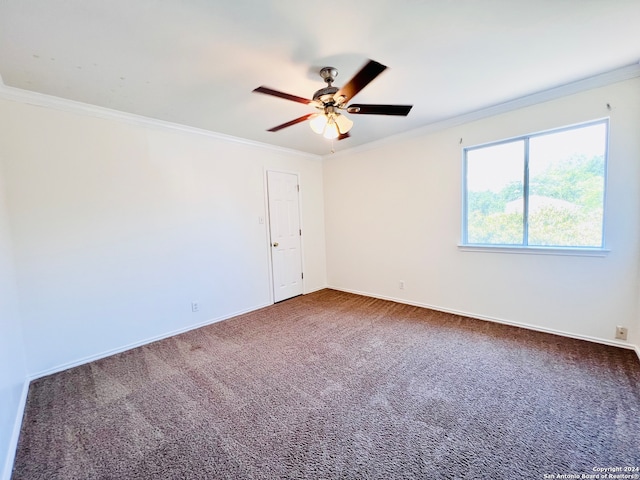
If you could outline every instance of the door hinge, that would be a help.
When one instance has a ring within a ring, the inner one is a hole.
[[[302,271],[301,273],[301,277],[303,280],[304,276],[304,274]]]
[[[299,192],[300,191],[300,187],[298,183],[297,185],[297,191]]]
[[[302,234],[301,229],[299,229],[299,234],[301,237]]]

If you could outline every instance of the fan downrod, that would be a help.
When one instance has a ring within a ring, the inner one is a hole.
[[[320,70],[319,74],[327,84],[327,86],[315,92],[313,96],[313,100],[321,103],[325,107],[329,105],[333,105],[334,103],[333,95],[339,91],[337,87],[331,86],[338,74],[336,67],[325,67]]]

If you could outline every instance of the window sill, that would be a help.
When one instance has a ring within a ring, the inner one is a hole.
[[[543,247],[511,246],[495,245],[466,245],[458,244],[459,251],[470,252],[496,253],[515,254],[553,255],[566,256],[606,257],[610,250],[602,248],[589,248],[567,247]]]

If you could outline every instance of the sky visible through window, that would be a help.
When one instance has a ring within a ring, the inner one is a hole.
[[[498,193],[507,182],[516,179],[523,179],[524,165],[523,161],[524,143],[523,139],[492,147],[488,149],[476,149],[468,151],[469,159],[474,158],[468,165],[468,188],[477,191],[490,190]],[[598,155],[604,155],[604,147],[606,143],[606,125],[602,123],[578,129],[569,130],[551,135],[539,135],[531,138],[530,153],[535,154],[536,161],[529,164],[530,174],[538,173],[548,168],[549,164],[569,157],[575,153],[582,153],[590,157]],[[576,146],[579,146],[579,152],[576,152]]]

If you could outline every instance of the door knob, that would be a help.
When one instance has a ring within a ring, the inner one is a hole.
[[[273,245],[273,247],[278,247],[279,245],[279,243],[278,242],[274,242]]]

